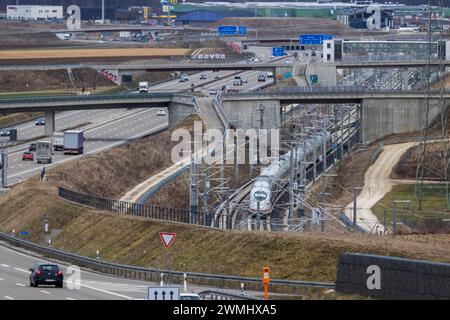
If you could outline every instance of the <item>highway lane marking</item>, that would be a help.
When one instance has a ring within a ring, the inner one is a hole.
[[[0,277],[0,281],[4,281],[4,279]]]
[[[86,288],[100,292],[116,296],[127,299],[128,300],[134,300],[135,298],[127,296],[113,292],[90,286],[80,283],[79,285]],[[65,279],[64,282],[66,282]]]
[[[167,127],[169,125],[166,123],[164,123],[160,125],[144,132],[142,132],[131,137],[127,137],[127,138],[121,141],[108,145],[102,147],[98,149],[92,150],[88,152],[84,153],[84,155],[101,152],[101,151],[112,148],[119,145],[123,144],[128,140],[130,140],[138,138],[158,130],[159,129],[163,127]],[[14,177],[23,175],[31,172],[40,170],[41,168],[45,166],[41,166],[11,175],[8,175],[8,178],[12,178]],[[58,164],[59,164],[84,156],[82,155],[78,155],[78,156],[66,158],[60,161],[55,162],[49,165],[46,165],[46,168],[52,167]]]
[[[5,296],[3,297],[9,300],[13,300],[15,299],[9,296]]]
[[[24,269],[18,268],[14,267],[16,268],[12,268],[18,271],[20,271],[26,273],[30,273],[30,271]]]
[[[5,264],[1,264],[1,266],[6,268],[10,268],[10,266]]]
[[[25,287],[25,285],[21,283],[16,283],[16,285],[21,287]]]
[[[77,300],[75,299],[70,297],[66,297],[66,300]]]
[[[50,292],[43,290],[41,290],[39,291],[45,294],[52,294]]]

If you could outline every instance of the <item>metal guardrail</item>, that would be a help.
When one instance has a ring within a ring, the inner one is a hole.
[[[377,158],[384,146],[384,142],[380,142],[377,147],[372,154],[370,158],[370,164],[371,166],[374,162],[376,158]]]
[[[85,194],[59,187],[58,192],[59,197],[76,203],[97,209],[104,210],[116,213],[129,215],[143,218],[182,223],[191,224],[210,227],[213,217],[211,214],[203,212],[198,212],[195,214],[191,214],[189,210],[177,208],[171,208],[148,205],[104,198]]]
[[[315,94],[313,93],[322,94],[327,93],[331,94],[342,93],[366,93],[371,94],[375,93],[392,94],[410,94],[425,95],[426,91],[424,90],[416,90],[412,89],[404,90],[383,90],[368,88],[361,86],[329,86],[321,87],[317,86],[309,87],[297,87],[280,87],[273,91],[269,92],[261,92],[257,94],[262,95],[287,94],[291,93],[294,94]],[[243,96],[250,95],[254,96],[256,93],[226,93],[225,96]],[[437,94],[441,92],[437,90],[433,90]],[[450,90],[444,91],[449,95]]]
[[[170,100],[175,95],[172,93],[148,93],[146,94],[114,94],[84,95],[59,96],[49,97],[32,97],[12,98],[8,98],[4,99],[0,98],[0,105],[5,104],[43,103],[61,103],[74,102],[81,101],[79,102],[100,101],[114,101],[127,99],[128,100],[133,100],[140,101],[138,100],[159,99],[166,99]]]
[[[213,105],[220,119],[224,126],[224,128],[225,130],[229,128],[229,121],[226,116],[222,109],[221,104],[221,102],[222,92],[220,92],[214,97],[213,104]]]
[[[261,300],[254,297],[247,296],[242,294],[242,295],[233,294],[225,292],[213,290],[206,290],[198,293],[202,300]]]
[[[218,282],[228,284],[231,282],[238,282],[242,283],[262,285],[261,278],[244,277],[227,275],[208,274],[191,272],[173,271],[120,264],[83,256],[57,249],[46,247],[5,233],[0,231],[0,240],[46,256],[48,258],[76,265],[80,267],[107,274],[111,274],[116,276],[135,279],[151,281],[159,281],[161,273],[170,274],[174,283],[182,283],[185,276],[193,282],[197,283],[208,282]],[[270,286],[309,287],[335,289],[335,283],[328,283],[311,281],[285,280],[271,279]]]

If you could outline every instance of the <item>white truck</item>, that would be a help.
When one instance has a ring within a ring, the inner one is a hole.
[[[69,130],[64,132],[64,149],[63,147],[64,154],[83,154],[84,144],[84,131],[80,130]]]
[[[139,92],[142,93],[148,93],[149,89],[149,82],[139,82]]]
[[[52,142],[54,150],[55,151],[63,151],[64,147],[64,132],[54,132],[52,138]]]
[[[52,146],[51,142],[43,141],[40,141],[36,142],[36,159],[37,163],[52,163]]]

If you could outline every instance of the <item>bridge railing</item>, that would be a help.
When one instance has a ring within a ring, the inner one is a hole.
[[[73,95],[63,96],[41,97],[33,97],[11,98],[5,98],[7,99],[0,98],[0,104],[12,104],[35,103],[55,103],[62,102],[85,101],[92,101],[111,100],[111,101],[127,99],[128,100],[157,99],[171,99],[174,95],[171,93],[149,93],[145,94],[110,94],[88,95]]]
[[[259,95],[268,95],[266,96],[281,94],[323,94],[356,93],[369,93],[367,94],[376,93],[390,94],[413,93],[426,95],[424,90],[415,90],[411,89],[403,90],[384,90],[380,91],[379,89],[368,88],[361,86],[337,86],[315,87],[297,87],[282,87],[272,91],[268,92],[264,92],[264,91],[256,93],[227,93],[222,96],[227,97],[239,97]],[[439,90],[433,91],[438,95]],[[446,90],[446,93],[450,93],[450,90]]]

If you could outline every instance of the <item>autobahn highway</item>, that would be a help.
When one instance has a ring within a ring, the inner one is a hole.
[[[68,285],[68,280],[70,275],[65,271],[69,265],[62,263],[48,260],[33,253],[25,251],[18,251],[1,242],[0,243],[0,300],[143,300],[147,298],[148,287],[153,286],[160,286],[159,282],[142,281],[120,278],[88,271],[81,269],[79,285],[81,286],[77,289],[70,289]],[[30,273],[29,269],[37,263],[43,262],[55,263],[59,265],[64,274],[64,288],[56,288],[48,286],[30,287],[29,278]],[[241,294],[240,290],[232,289],[225,290],[209,287],[190,285],[187,288],[189,292],[198,293],[205,290],[218,290],[237,295]],[[250,291],[245,293],[254,296],[263,295],[259,292]]]
[[[111,110],[70,111],[57,113],[55,123],[57,131],[65,130],[69,128],[81,128],[85,130],[85,154],[90,154],[106,150],[130,140],[138,138],[168,128],[168,120],[166,116],[156,116],[156,109],[142,109],[130,110],[123,109]],[[63,155],[62,152],[54,152],[53,161],[51,165],[38,164],[34,161],[22,161],[22,153],[27,150],[30,143],[40,139],[49,141],[49,137],[44,137],[44,126],[37,126],[31,121],[17,126],[18,132],[18,139],[28,142],[8,149],[8,186],[19,182],[39,172],[45,166],[47,168],[80,157]],[[186,91],[190,89],[192,83],[206,95],[210,89],[220,90],[224,84],[228,84],[231,89],[236,72],[230,71],[219,72],[221,76],[218,80],[213,78],[216,72],[207,71],[191,74],[188,82],[179,82],[178,78],[154,85],[150,87],[150,92],[164,91],[175,92]],[[258,71],[245,71],[237,73],[249,82],[238,87],[242,92],[255,89],[272,81],[262,82],[257,82]],[[268,60],[268,49],[258,49],[257,54],[263,62]],[[206,74],[206,80],[199,80],[201,73]],[[2,136],[1,141],[5,141],[8,139]]]

